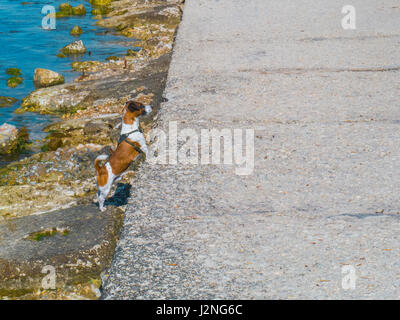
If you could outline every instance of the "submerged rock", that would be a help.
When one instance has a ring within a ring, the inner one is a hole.
[[[9,78],[7,81],[7,86],[12,87],[10,88],[14,88],[16,87],[23,82],[23,78],[18,76],[16,76]]]
[[[51,70],[39,68],[37,68],[36,70],[35,68],[34,76],[33,80],[36,87],[40,88],[41,87],[48,87],[64,83],[64,77],[58,73]]]
[[[74,26],[70,32],[71,35],[81,35],[83,32],[82,28],[78,26]]]
[[[82,54],[86,52],[86,48],[84,45],[82,40],[77,40],[79,41],[75,41],[68,45],[64,47],[61,51],[65,54]]]
[[[7,107],[12,105],[18,101],[18,99],[12,97],[0,96],[0,107]]]
[[[14,76],[18,76],[22,74],[20,69],[16,68],[10,68],[6,69],[6,74]]]
[[[118,57],[116,56],[110,56],[105,59],[108,61],[117,61],[118,59]]]
[[[23,145],[27,142],[28,138],[27,132],[25,128],[18,130],[15,126],[5,123],[0,126],[0,154],[8,154],[20,151],[23,147]]]

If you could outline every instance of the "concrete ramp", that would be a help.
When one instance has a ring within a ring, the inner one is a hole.
[[[342,1],[236,0],[186,0],[184,15],[178,34],[165,93],[166,99],[158,115],[157,128],[166,134],[170,156],[165,164],[143,163],[137,176],[112,266],[103,286],[103,299],[253,299],[396,298],[400,296],[399,272],[400,208],[400,81],[400,6],[397,1],[352,0],[356,15],[356,30],[342,28]],[[228,141],[219,158],[221,163],[205,164],[200,157],[213,152],[201,147],[201,131],[214,129],[226,134],[222,143]],[[240,164],[240,156],[250,155],[254,144],[254,169],[250,160]],[[185,147],[177,156],[174,152],[175,126],[178,136],[177,149]],[[229,145],[234,147],[222,157]]]

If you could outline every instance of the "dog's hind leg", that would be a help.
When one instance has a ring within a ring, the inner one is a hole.
[[[103,186],[99,186],[98,189],[98,196],[99,208],[101,211],[105,211],[104,203],[110,191],[114,181],[115,177],[116,176],[112,173],[112,169],[108,161],[105,165],[105,166],[107,170],[107,183]]]

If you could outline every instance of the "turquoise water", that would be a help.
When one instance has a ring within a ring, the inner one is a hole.
[[[121,55],[126,53],[129,44],[126,38],[114,34],[109,30],[95,26],[96,21],[90,13],[92,9],[88,1],[68,1],[72,6],[83,4],[86,8],[87,12],[86,16],[78,16],[56,19],[56,30],[42,30],[42,20],[45,15],[41,13],[43,6],[52,4],[57,10],[60,3],[67,2],[63,1],[38,0],[32,1],[0,0],[0,96],[11,96],[20,100],[11,107],[0,108],[0,125],[5,122],[16,125],[18,127],[26,126],[32,140],[44,138],[45,134],[41,130],[47,124],[54,121],[54,117],[45,116],[34,113],[27,113],[20,115],[13,113],[22,99],[34,90],[33,79],[34,69],[39,67],[53,70],[64,75],[66,82],[70,82],[80,74],[72,71],[71,63],[76,60],[102,60],[111,55]],[[78,39],[83,41],[91,56],[87,53],[79,57],[57,58],[57,54],[62,47]],[[4,71],[10,67],[16,67],[21,69],[24,83],[15,88],[7,87],[6,82],[9,77]],[[78,25],[85,31],[79,38],[68,34],[74,25]]]

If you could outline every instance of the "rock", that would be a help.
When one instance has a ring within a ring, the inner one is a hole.
[[[59,5],[59,10],[56,14],[56,17],[60,18],[61,17],[71,16],[73,11],[73,6],[68,3],[63,3]]]
[[[165,9],[160,11],[159,13],[160,15],[175,16],[175,17],[180,15],[180,11],[178,7],[169,7]]]
[[[72,8],[72,14],[75,15],[84,15],[86,14],[86,10],[83,4],[81,4],[77,6]]]
[[[118,59],[118,57],[116,56],[110,56],[105,59],[108,61],[117,61]]]
[[[62,12],[68,13],[72,12],[72,5],[71,5],[68,3],[63,3],[59,5],[59,11]]]
[[[102,69],[102,65],[100,62],[96,61],[74,61],[72,64],[72,68],[77,71],[84,72],[82,71],[89,72],[96,72]]]
[[[14,111],[20,114],[27,111],[44,113],[49,114],[62,114],[66,113],[70,114],[75,112],[80,109],[85,100],[89,98],[90,92],[84,88],[81,90],[76,90],[75,85],[64,84],[52,87],[41,88],[32,92],[26,97],[22,99],[21,107]]]
[[[102,13],[102,12],[100,8],[94,8],[96,9],[92,9],[91,14],[94,16],[103,14]]]
[[[0,251],[0,297],[12,297],[16,298],[26,296],[30,297],[42,288],[43,272],[45,266],[52,266],[56,271],[56,280],[55,285],[57,289],[49,291],[57,292],[67,289],[72,285],[78,283],[84,287],[94,281],[99,282],[101,272],[110,266],[123,218],[122,210],[112,207],[100,215],[97,207],[92,203],[71,208],[56,210],[45,214],[22,217],[13,220],[11,230],[10,224],[0,223],[0,236],[2,240]],[[93,299],[97,298],[89,291],[83,290],[78,294]],[[47,236],[31,237],[39,233]]]
[[[27,132],[25,128],[18,130],[15,126],[5,123],[0,126],[0,154],[8,154],[20,151],[23,147],[23,146],[28,140],[28,136]]]
[[[111,0],[90,0],[89,3],[95,6],[104,6],[108,5],[113,1]]]
[[[102,121],[91,121],[93,122],[88,122],[84,127],[84,134],[88,136],[100,136],[104,135],[105,137],[109,136],[112,129],[106,122]]]
[[[18,99],[11,97],[0,96],[0,107],[7,107],[12,105],[18,101]]]
[[[21,77],[16,76],[9,78],[7,81],[7,86],[12,87],[10,88],[14,88],[16,87],[23,82],[23,78]]]
[[[67,56],[61,52],[56,55],[56,56],[60,58],[64,58]]]
[[[50,150],[51,151],[56,150],[61,147],[68,146],[75,146],[81,144],[88,144],[90,143],[98,145],[106,145],[112,143],[113,139],[115,143],[118,138],[119,131],[117,130],[113,131],[113,127],[120,121],[120,116],[103,119],[94,120],[72,119],[60,122],[50,125],[43,129],[44,132],[48,132],[50,133],[45,139],[44,151]],[[117,132],[117,136],[113,135]]]
[[[80,35],[84,32],[83,31],[79,26],[74,26],[72,30],[70,31],[70,35]]]
[[[63,144],[62,137],[52,137],[52,138],[47,140],[49,141],[44,145],[42,147],[42,151],[54,151],[63,146]]]
[[[0,126],[0,154],[6,154],[11,153],[11,152],[14,148],[15,142],[17,139],[18,135],[18,131],[16,127],[15,126],[4,123],[4,124]]]
[[[134,47],[133,49],[128,49],[127,54],[129,56],[133,56],[137,55],[138,52],[141,51],[142,48],[138,47]]]
[[[86,8],[82,4],[75,7],[73,7],[68,3],[67,3],[60,4],[59,9],[60,10],[56,13],[56,17],[60,18],[62,17],[66,17],[76,15],[85,15],[86,13]]]
[[[85,47],[82,40],[77,40],[79,41],[75,41],[68,45],[64,47],[61,51],[65,54],[82,54],[86,52],[86,48]]]
[[[21,75],[21,70],[17,68],[10,68],[6,69],[6,74],[14,76],[18,76]]]
[[[36,87],[40,88],[41,87],[48,87],[64,83],[64,77],[58,73],[47,69],[37,68],[36,70],[35,68],[34,76],[33,80]]]

